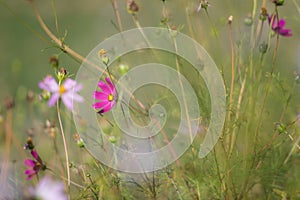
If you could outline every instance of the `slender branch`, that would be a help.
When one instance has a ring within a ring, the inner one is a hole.
[[[60,126],[62,136],[64,147],[65,155],[66,159],[66,163],[67,175],[68,187],[70,187],[70,173],[69,164],[68,153],[66,141],[64,132],[61,118],[60,110],[59,105],[59,101],[57,101],[57,110],[58,118]]]
[[[112,7],[113,5],[114,12],[116,16],[119,28],[119,31],[122,32],[123,30],[122,24],[119,11],[117,1],[115,0],[110,1],[112,2]]]
[[[229,146],[230,144],[230,128],[231,116],[233,113],[232,109],[233,101],[234,84],[235,78],[235,60],[234,47],[232,31],[232,22],[229,22],[228,24],[230,41],[231,51],[231,80],[229,102],[229,108],[227,118],[227,140]]]

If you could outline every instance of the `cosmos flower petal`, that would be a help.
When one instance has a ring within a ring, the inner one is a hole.
[[[101,81],[100,82],[99,80],[98,85],[101,89],[103,93],[109,94],[111,91],[109,87],[105,82]]]
[[[81,84],[76,84],[73,89],[73,92],[77,92],[83,89],[83,85]]]
[[[283,28],[284,27],[286,22],[285,21],[284,19],[280,19],[278,23],[278,27]]]
[[[276,33],[286,37],[292,36],[291,29],[285,29],[284,27],[286,23],[287,22],[283,19],[279,19],[279,20],[277,24],[277,16],[275,15],[270,15],[272,16],[268,16],[268,20],[270,25],[271,25],[272,30]],[[271,22],[272,20],[272,25],[270,24]]]
[[[65,105],[69,110],[73,110],[73,101],[72,97],[64,95],[62,96],[62,100]]]
[[[37,161],[39,158],[39,157],[38,153],[34,150],[33,151],[32,149],[31,154]]]
[[[102,109],[102,113],[106,112],[110,110],[111,110],[114,105],[114,101],[112,102],[111,102],[105,105]]]
[[[51,92],[57,91],[58,89],[58,85],[55,80],[52,76],[48,76],[46,77],[45,77],[43,81],[39,82],[39,84],[38,84],[41,89]]]
[[[29,170],[25,170],[25,174],[29,176],[29,175],[33,175],[36,174],[36,171],[32,169],[27,169]]]
[[[66,90],[70,90],[74,88],[76,85],[76,81],[73,80],[69,78],[68,78],[64,81],[63,86],[64,86]]]
[[[107,105],[107,104],[111,104],[110,103],[109,101],[103,101],[101,102],[97,102],[93,104],[93,107],[96,109],[101,109]]]
[[[94,98],[98,100],[103,100],[101,101],[106,100],[108,99],[108,94],[102,92],[96,91],[94,93]]]
[[[60,96],[60,94],[58,93],[53,93],[51,96],[51,97],[48,102],[48,106],[51,107],[55,105],[55,104],[58,100]]]
[[[34,161],[30,159],[26,159],[24,162],[25,165],[29,167],[34,167],[35,165],[35,161]]]
[[[26,179],[27,181],[32,179],[32,177],[36,174],[31,174],[33,175],[28,175]]]
[[[115,87],[111,81],[107,76],[105,79],[108,84],[110,91],[110,93],[113,93],[114,95]]]

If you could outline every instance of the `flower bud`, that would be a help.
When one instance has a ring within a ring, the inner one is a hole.
[[[261,11],[259,18],[261,21],[265,21],[268,17],[267,9],[263,7],[262,6]]]
[[[49,62],[51,66],[52,67],[56,69],[58,69],[59,63],[58,58],[55,54],[54,56],[52,56],[49,58]]]
[[[268,48],[268,44],[264,42],[259,45],[259,50],[261,54],[265,54]]]
[[[83,140],[79,135],[80,134],[74,134],[74,136],[73,137],[78,147],[83,148],[85,147],[85,144]]]
[[[129,70],[129,66],[126,64],[121,64],[117,67],[119,68],[119,72],[123,75],[125,75]]]
[[[51,93],[45,90],[43,90],[43,92],[39,95],[39,99],[42,100],[48,101],[50,99],[51,95]]]
[[[108,58],[107,51],[105,49],[101,49],[99,52],[99,55],[102,61],[105,65],[108,65],[109,61],[109,56]]]
[[[57,73],[57,77],[60,82],[64,80],[67,76],[68,73],[66,69],[64,68],[60,68],[58,72]]]
[[[32,141],[32,138],[30,137],[28,137],[25,146],[24,144],[24,149],[27,150],[33,150],[34,149],[34,145]]]
[[[27,94],[26,98],[29,103],[32,103],[34,101],[35,95],[33,91],[29,90],[27,93]]]
[[[138,6],[134,0],[130,0],[127,4],[127,9],[128,13],[134,15],[139,11],[139,7]]]
[[[247,16],[244,20],[244,24],[247,26],[251,26],[253,24],[253,20],[251,16]]]
[[[115,136],[109,136],[109,141],[113,144],[117,142],[115,141],[117,141]]]
[[[277,6],[282,6],[283,5],[285,0],[272,0],[273,3]]]
[[[230,25],[231,24],[233,20],[233,16],[231,14],[228,18],[228,24]]]

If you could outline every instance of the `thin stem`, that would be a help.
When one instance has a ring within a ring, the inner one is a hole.
[[[293,0],[293,2],[296,8],[300,15],[300,7],[296,1],[297,0]]]
[[[54,15],[55,21],[55,25],[57,33],[60,34],[58,23],[58,19],[55,7],[54,0],[52,0],[52,7]]]
[[[234,88],[235,74],[235,61],[234,46],[233,39],[231,22],[229,22],[229,35],[230,39],[231,53],[231,84],[230,89],[229,104],[229,108],[227,118],[227,140],[229,146],[230,144],[229,145],[230,140],[230,128],[231,116],[233,113],[232,109],[233,101],[233,92]],[[233,135],[232,137],[234,137]]]
[[[119,11],[117,1],[115,0],[110,1],[112,2],[113,9],[116,16],[119,28],[119,31],[122,32],[123,30],[122,24]]]
[[[240,91],[238,99],[237,107],[236,110],[235,121],[236,123],[239,118],[239,116],[241,104],[243,97],[243,93],[244,95],[245,87],[247,78],[248,66],[245,71],[244,79],[243,80]],[[235,143],[236,139],[236,135],[237,125],[234,125],[232,133],[231,141],[230,145],[231,143],[229,154],[229,158],[232,154],[232,153]]]
[[[70,173],[69,164],[68,153],[66,141],[63,127],[61,119],[61,117],[59,105],[59,101],[57,101],[57,105],[56,103],[57,109],[58,119],[60,126],[62,136],[64,147],[65,154],[66,160],[67,177],[68,185],[70,188]]]
[[[271,69],[270,76],[267,83],[266,90],[263,100],[263,102],[260,113],[258,119],[258,125],[257,125],[254,137],[254,155],[256,155],[256,150],[258,139],[258,137],[259,129],[262,123],[262,116],[264,112],[266,101],[269,94],[271,84],[273,79],[273,75],[275,67],[276,59],[277,59],[277,55],[279,44],[279,34],[277,34],[276,41],[276,45],[274,51],[272,63],[272,67]],[[276,16],[278,17],[278,13]]]

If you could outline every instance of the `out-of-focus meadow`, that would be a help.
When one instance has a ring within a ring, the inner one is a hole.
[[[191,37],[205,48],[217,65],[224,79],[227,95],[227,108],[226,119],[222,135],[214,149],[207,157],[201,159],[197,157],[199,145],[203,135],[197,136],[192,146],[180,159],[164,169],[151,173],[130,175],[109,168],[93,158],[83,146],[78,145],[78,138],[72,116],[66,108],[61,106],[61,114],[69,155],[69,162],[72,184],[68,188],[64,147],[56,107],[48,108],[46,101],[40,100],[39,95],[43,92],[37,84],[47,75],[55,75],[48,58],[58,54],[59,67],[65,67],[73,80],[81,64],[68,53],[61,50],[42,29],[34,13],[30,1],[0,1],[0,136],[0,160],[2,164],[1,173],[0,199],[14,199],[31,198],[27,188],[34,188],[45,175],[64,183],[67,196],[71,199],[263,199],[300,199],[300,121],[299,117],[300,81],[300,0],[286,0],[282,6],[275,6],[273,1],[242,0],[209,1],[209,6],[196,11],[201,1],[195,0],[142,0],[136,1],[139,9],[134,17],[128,12],[126,0],[70,1],[34,1],[34,5],[49,28],[64,43],[84,57],[103,40],[120,31],[120,25],[113,6],[117,2],[119,16],[123,30],[137,28],[137,23],[142,27],[165,27],[175,29]],[[31,157],[30,151],[22,149],[30,136],[36,149],[43,160],[51,170],[39,171],[38,178],[26,181],[24,160]],[[277,10],[279,17],[285,19],[285,26],[293,31],[291,37],[271,35],[267,18],[260,27],[262,6],[271,14]],[[192,77],[191,81],[195,88],[204,92],[197,93],[202,117],[200,135],[208,127],[210,118],[210,107],[209,96],[202,81],[199,87]],[[141,63],[150,58],[141,53],[140,57],[125,55],[126,65]],[[123,60],[112,65],[112,73],[117,72]],[[182,69],[187,78],[193,76],[193,72]],[[161,55],[161,59],[168,63],[168,57],[161,52],[157,51]],[[232,62],[235,76],[232,85]],[[230,15],[234,16],[232,22],[227,22]],[[234,57],[232,57],[231,37],[232,37]]]

